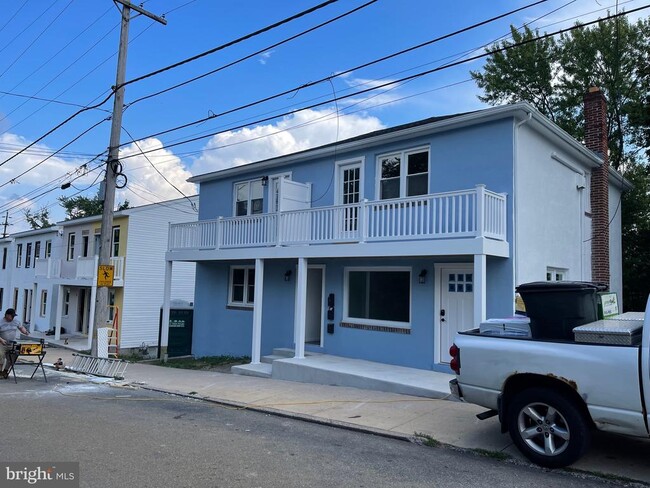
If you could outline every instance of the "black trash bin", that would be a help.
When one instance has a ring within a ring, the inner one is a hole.
[[[598,283],[584,282],[533,282],[520,285],[517,289],[523,300],[527,314],[530,319],[531,337],[540,339],[573,340],[573,328],[591,322],[598,320],[598,297],[597,292],[606,290],[606,286]]]

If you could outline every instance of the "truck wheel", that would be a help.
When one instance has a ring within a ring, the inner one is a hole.
[[[582,413],[574,403],[555,390],[544,388],[530,388],[516,395],[508,407],[508,429],[513,442],[526,457],[536,464],[550,468],[558,468],[570,465],[582,457],[588,448],[591,438],[590,426]]]

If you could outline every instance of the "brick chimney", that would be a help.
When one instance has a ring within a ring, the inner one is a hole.
[[[609,170],[607,118],[607,103],[604,95],[598,87],[590,87],[584,98],[585,135],[585,146],[594,152],[603,160],[599,168],[592,170],[590,188],[591,192],[592,228],[591,244],[592,248],[592,280],[598,282],[609,284],[610,280],[609,249],[609,186],[608,182]]]

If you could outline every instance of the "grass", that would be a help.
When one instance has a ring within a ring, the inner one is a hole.
[[[431,436],[427,434],[421,433],[417,433],[416,431],[415,435],[421,442],[424,445],[428,447],[439,447],[442,443]]]
[[[197,358],[182,358],[178,359],[170,358],[166,363],[160,360],[151,362],[151,364],[174,368],[198,370],[208,370],[220,367],[221,366],[229,366],[246,363],[250,362],[250,357],[244,356],[239,357],[226,355],[224,356],[209,356]]]
[[[471,450],[479,455],[502,461],[505,461],[511,459],[511,457],[509,454],[499,451],[494,451],[480,448],[476,448]]]

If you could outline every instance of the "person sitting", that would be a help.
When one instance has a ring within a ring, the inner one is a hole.
[[[0,371],[0,378],[8,379],[10,362],[6,354],[11,350],[12,344],[10,344],[16,340],[16,330],[20,330],[23,334],[27,335],[29,334],[28,330],[24,327],[16,317],[16,313],[14,309],[10,308],[6,310],[4,317],[0,321],[0,364],[2,368]]]

